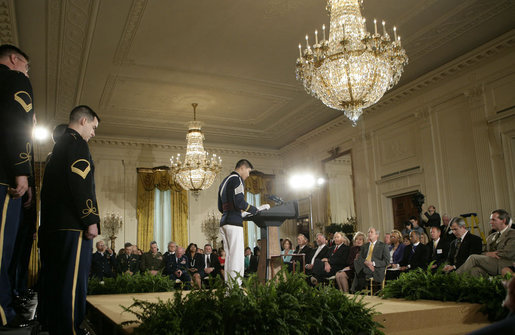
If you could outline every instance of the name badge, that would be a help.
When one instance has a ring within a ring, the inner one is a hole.
[[[442,254],[443,252],[443,250],[442,249],[438,249],[436,250],[437,254]]]

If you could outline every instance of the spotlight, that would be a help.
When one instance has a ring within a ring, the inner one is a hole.
[[[309,174],[300,174],[298,175],[293,175],[289,180],[290,186],[294,189],[308,189],[312,188],[315,184],[315,179],[313,175]]]
[[[39,141],[43,141],[47,139],[49,137],[49,133],[48,129],[42,126],[36,126],[33,131],[34,138]]]
[[[325,183],[325,179],[323,177],[319,177],[317,180],[317,185],[319,185],[319,186],[324,184]]]

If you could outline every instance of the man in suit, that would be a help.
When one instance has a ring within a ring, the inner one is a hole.
[[[294,255],[304,254],[304,264],[301,264],[302,267],[305,267],[307,261],[307,257],[311,254],[312,250],[308,244],[308,240],[304,234],[299,234],[297,237],[297,245],[294,251]],[[298,262],[302,263],[302,257],[299,256],[295,257],[295,255],[292,259],[293,262]]]
[[[110,248],[106,248],[104,241],[98,241],[96,244],[97,251],[93,254],[92,259],[90,276],[95,277],[101,280],[104,278],[110,278],[114,277],[114,271],[113,271],[116,267],[116,260],[114,252]]]
[[[497,209],[492,212],[490,218],[490,223],[495,233],[490,234],[487,238],[487,252],[481,255],[471,255],[461,267],[457,270],[457,274],[468,273],[475,277],[492,275],[493,276],[501,274],[501,268],[512,265],[515,260],[515,231],[511,229],[509,225],[510,219],[509,213],[502,209]]]
[[[177,250],[177,245],[175,242],[171,241],[168,244],[167,249],[168,249],[163,255],[163,262],[162,266],[163,270],[163,275],[167,275],[167,276],[171,274],[171,268],[172,258],[175,258],[176,248]]]
[[[434,261],[432,268],[435,269],[445,262],[448,256],[449,246],[448,242],[441,237],[441,232],[440,227],[432,226],[430,229],[430,233],[432,241],[428,244],[429,250],[429,263]]]
[[[451,220],[451,230],[456,237],[456,239],[451,242],[447,259],[447,265],[442,269],[446,272],[453,271],[459,268],[467,259],[471,254],[480,254],[482,250],[482,242],[481,238],[468,232],[464,219],[460,217],[456,217]]]
[[[370,242],[366,243],[360,250],[360,252],[357,258],[354,262],[355,274],[351,290],[351,292],[359,291],[365,288],[367,279],[372,278],[377,283],[381,283],[384,279],[386,266],[390,263],[390,255],[388,246],[384,242],[378,241],[379,231],[372,227],[368,231],[368,238]]]
[[[402,271],[412,270],[418,268],[423,268],[427,265],[428,255],[428,251],[426,245],[420,242],[420,238],[421,234],[415,230],[410,233],[410,237],[411,245],[406,247],[404,251],[404,255],[403,260],[399,263],[401,272]]]
[[[178,246],[174,257],[172,257],[172,263],[171,270],[170,279],[174,280],[178,279],[189,286],[191,286],[192,282],[191,277],[188,271],[188,260],[185,254],[185,248]]]
[[[205,244],[204,249],[204,263],[205,265],[204,272],[207,278],[208,276],[215,277],[219,275],[220,275],[220,271],[221,267],[218,258],[215,254],[212,253],[213,250],[211,245],[209,244]]]
[[[326,258],[330,255],[330,251],[326,244],[326,240],[324,235],[322,233],[318,233],[316,236],[317,249],[313,249],[310,253],[306,258],[306,264],[305,266],[306,270],[306,274],[311,275],[316,260],[320,260]]]
[[[313,275],[311,278],[311,282],[314,286],[320,281],[331,276],[335,275],[337,271],[341,270],[348,265],[348,260],[350,248],[343,243],[344,237],[342,233],[338,232],[333,234],[334,241],[334,245],[330,249],[329,256],[315,261],[313,269]]]
[[[451,229],[450,224],[451,218],[446,214],[445,213],[442,217],[442,225],[440,226],[441,234],[441,238],[446,241],[450,245],[451,242],[456,239],[456,237]]]

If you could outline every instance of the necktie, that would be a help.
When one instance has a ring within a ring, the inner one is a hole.
[[[335,254],[339,247],[340,246],[336,246],[333,251],[333,254]]]
[[[433,256],[437,255],[436,254],[437,242],[435,241],[433,241]]]
[[[206,259],[207,267],[210,267],[210,255],[207,255]]]
[[[371,261],[372,257],[373,250],[374,248],[374,244],[372,243],[371,242],[369,248],[368,253],[366,259],[367,261]]]
[[[454,264],[456,264],[457,260],[457,258],[459,251],[462,241],[461,237],[460,239],[459,237],[456,242],[456,250],[454,256]]]

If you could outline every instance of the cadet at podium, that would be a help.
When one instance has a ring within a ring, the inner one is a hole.
[[[232,285],[231,280],[241,276],[237,281],[238,285],[241,285],[241,279],[244,275],[244,245],[243,226],[242,211],[248,212],[253,215],[258,212],[259,209],[247,203],[245,199],[244,186],[244,181],[249,175],[254,166],[246,159],[241,159],[237,163],[233,172],[223,180],[219,188],[218,197],[218,208],[222,215],[220,223],[220,231],[226,252],[225,269],[225,279],[228,284]]]

